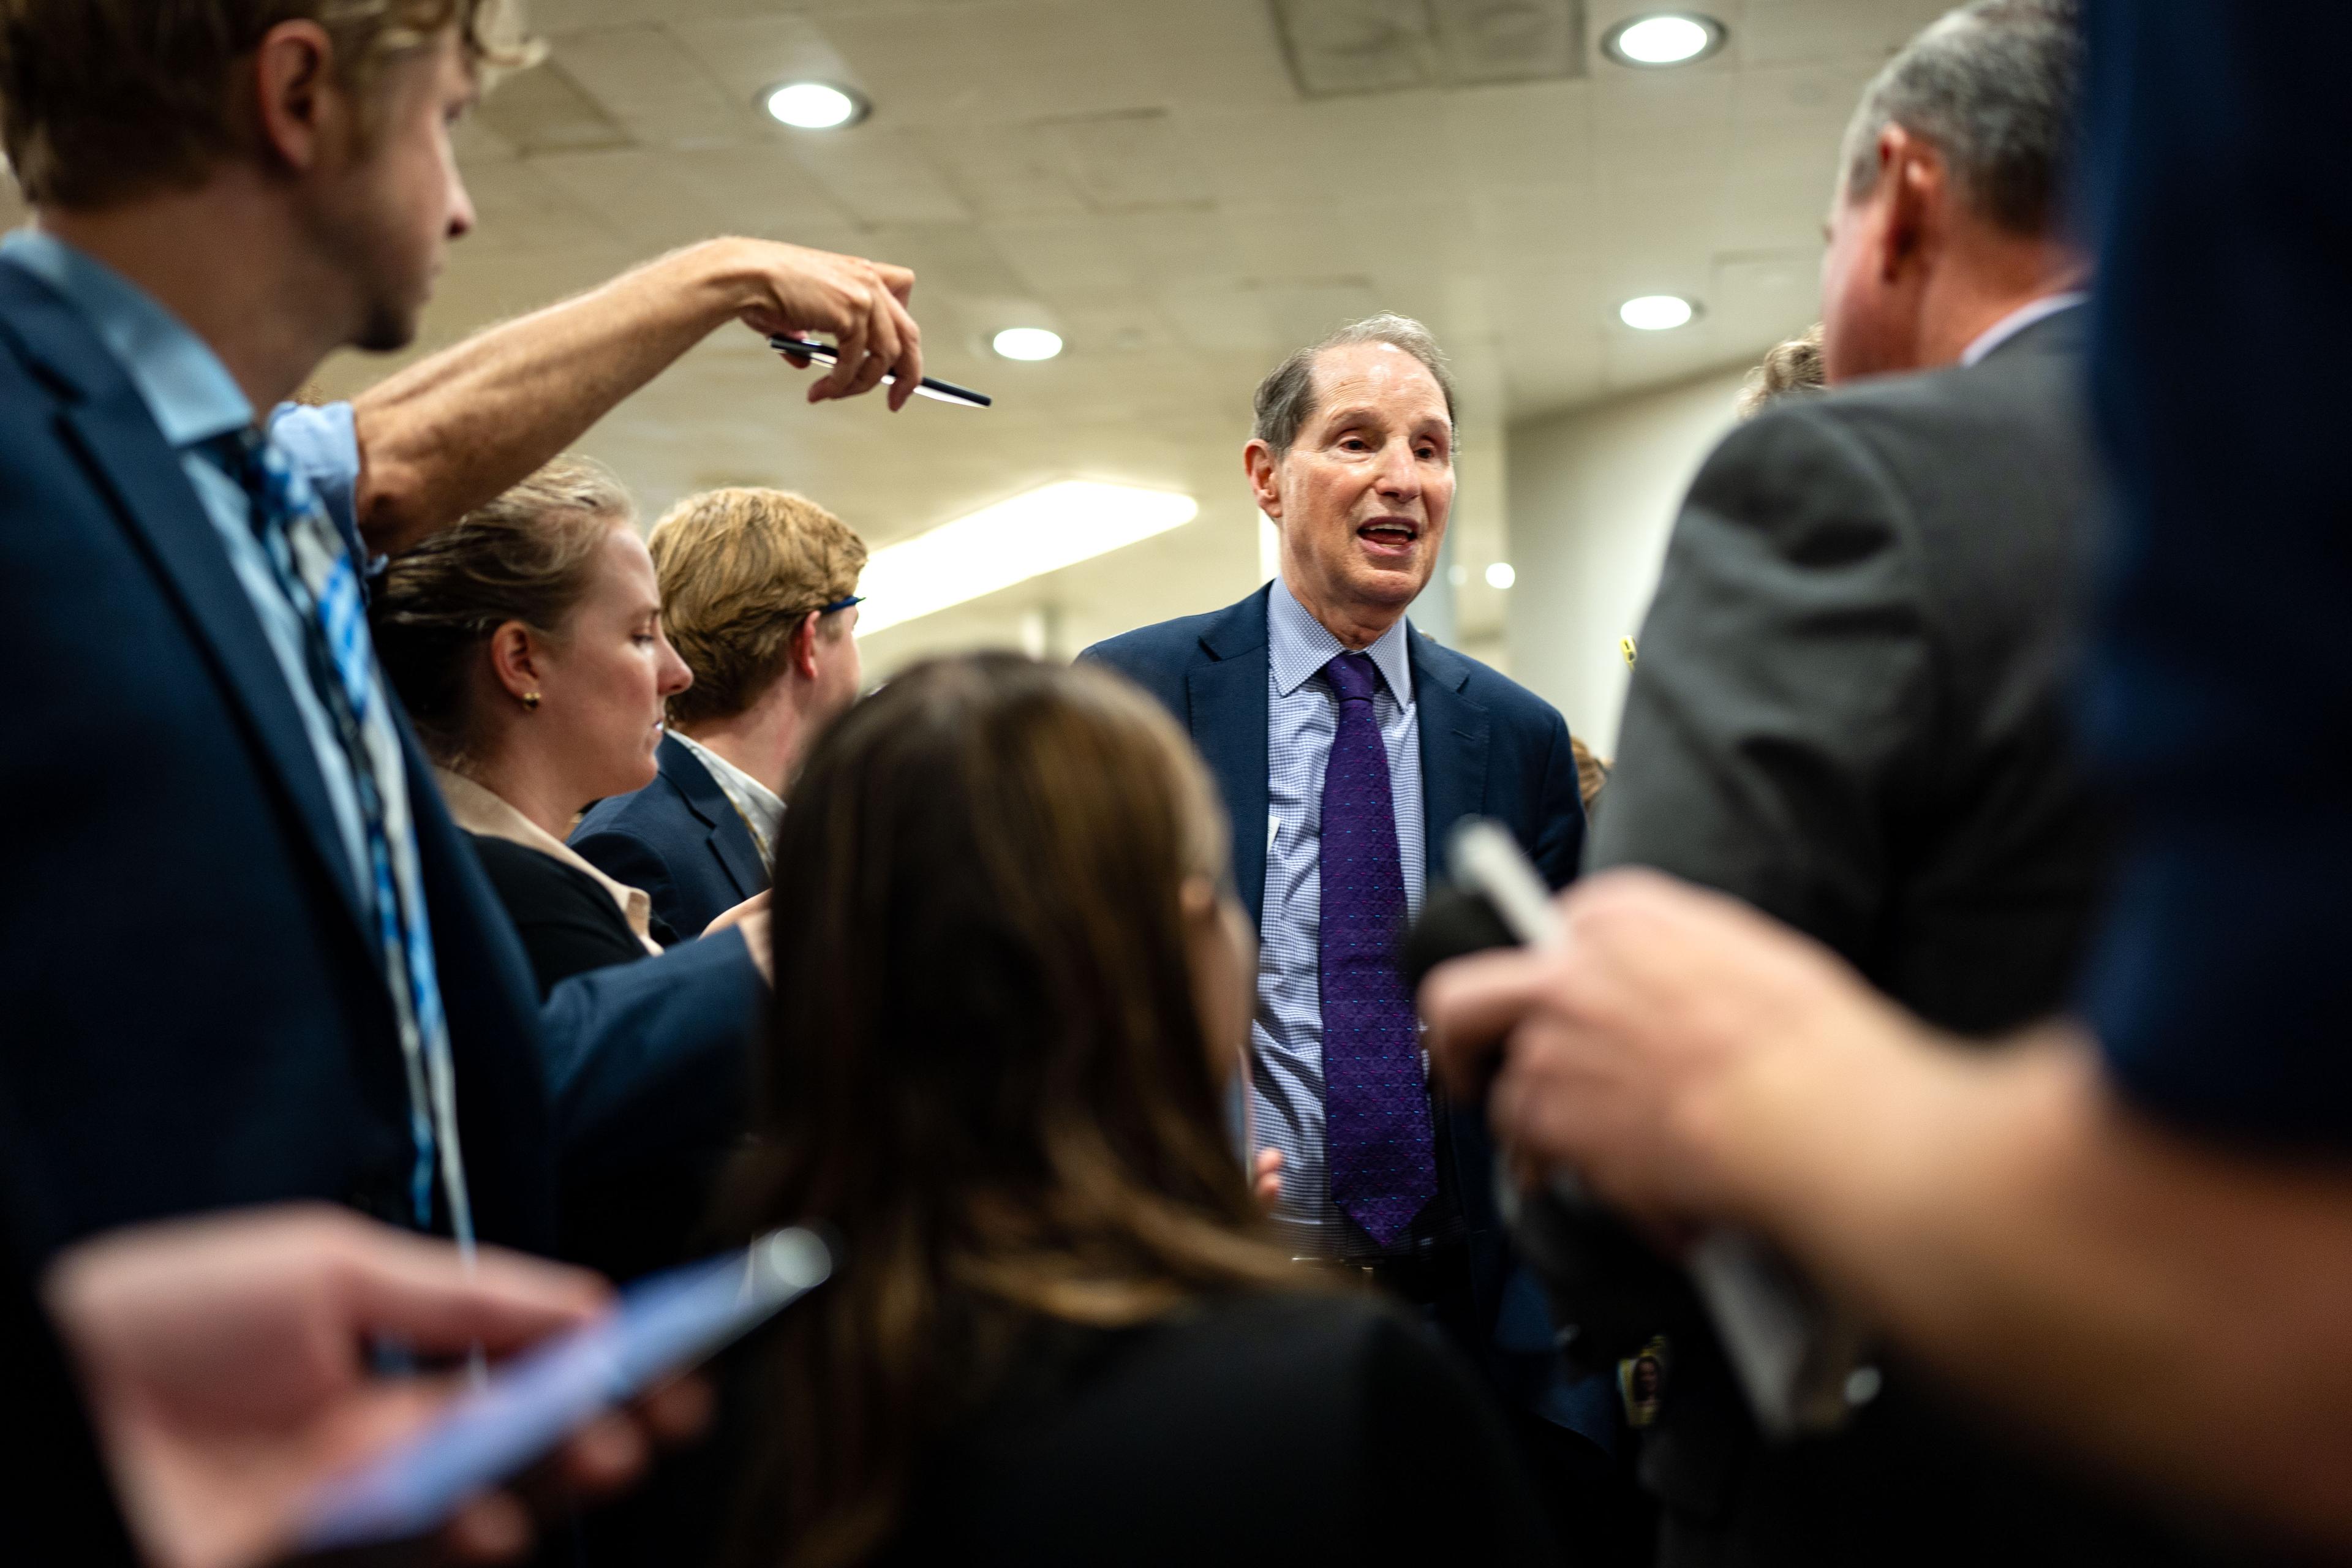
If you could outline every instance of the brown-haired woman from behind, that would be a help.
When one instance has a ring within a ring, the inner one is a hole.
[[[1333,1289],[1258,1237],[1259,1212],[1223,1124],[1227,1076],[1242,1062],[1253,1003],[1255,952],[1245,916],[1221,885],[1225,826],[1206,773],[1183,737],[1148,698],[1108,673],[982,654],[905,672],[839,721],[808,757],[777,841],[776,990],[753,1152],[732,1190],[731,1219],[745,1234],[782,1223],[824,1223],[845,1249],[835,1282],[779,1322],[744,1388],[757,1436],[733,1532],[737,1563],[802,1565],[943,1562],[1283,1564],[1415,1552],[1478,1563],[1544,1562],[1549,1543],[1498,1418],[1451,1352],[1372,1297]]]

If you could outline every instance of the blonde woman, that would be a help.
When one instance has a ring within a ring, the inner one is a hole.
[[[428,752],[455,821],[468,834],[530,955],[542,994],[574,973],[659,952],[670,931],[655,923],[647,894],[601,871],[564,844],[575,817],[595,800],[636,790],[653,778],[667,700],[688,687],[693,677],[664,636],[656,575],[626,491],[610,472],[589,459],[566,456],[393,562],[370,610],[379,655]]]

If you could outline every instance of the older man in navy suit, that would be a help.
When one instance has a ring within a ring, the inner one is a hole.
[[[1295,1254],[1360,1272],[1424,1309],[1513,1394],[1513,1403],[1608,1442],[1611,1409],[1596,1390],[1560,1386],[1538,1304],[1515,1293],[1508,1252],[1493,1201],[1492,1148],[1478,1111],[1432,1106],[1412,1002],[1394,954],[1454,824],[1478,816],[1505,823],[1556,887],[1574,875],[1586,830],[1570,733],[1558,710],[1505,677],[1412,631],[1405,612],[1433,574],[1454,495],[1453,389],[1442,352],[1420,323],[1386,314],[1350,326],[1286,359],[1261,385],[1244,462],[1256,505],[1281,531],[1281,575],[1237,605],[1112,637],[1084,655],[1137,679],[1186,724],[1218,781],[1232,820],[1236,889],[1257,922],[1262,946],[1254,1050],[1255,1121],[1260,1141],[1284,1155],[1277,1224]]]

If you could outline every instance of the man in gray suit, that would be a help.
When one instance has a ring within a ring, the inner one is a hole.
[[[2086,263],[2061,226],[2081,70],[2074,7],[2055,0],[1979,0],[1923,32],[1870,86],[1846,139],[1822,278],[1830,394],[1778,404],[1723,442],[1686,498],[1648,620],[1591,867],[1644,864],[1731,892],[1832,946],[1883,990],[1945,1029],[1987,1037],[2058,1011],[2083,951],[2107,865],[2106,838],[2074,761],[2065,689],[2096,496],[2081,390]],[[1666,1563],[2161,1562],[2168,1548],[1975,1442],[1916,1396],[1896,1367],[1842,1435],[1766,1449],[1704,1345],[1684,1347],[1645,1459],[1645,1478],[1664,1501]]]

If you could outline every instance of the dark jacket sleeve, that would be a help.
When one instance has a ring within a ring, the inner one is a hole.
[[[650,842],[635,834],[618,828],[603,828],[576,835],[568,846],[616,881],[646,892],[654,911],[681,938],[699,935],[699,927],[689,930],[680,917],[680,900],[666,860]]]
[[[582,872],[529,847],[477,837],[474,847],[531,962],[542,1003],[562,981],[600,968],[643,960],[649,955],[608,892]]]
[[[769,992],[739,930],[682,943],[667,953],[575,976],[553,988],[541,1016],[547,1077],[568,1179],[589,1177],[635,1163],[725,1144],[738,1133],[748,1113],[752,1047]]]
[[[1919,567],[1901,494],[1868,449],[1827,412],[1801,407],[1769,414],[1728,437],[1701,470],[1675,525],[1657,595],[1644,624],[1605,809],[1598,814],[1591,866],[1644,864],[1730,892],[1855,957],[1879,911],[1896,826],[1889,814],[1923,766],[1920,737],[1931,732],[1935,672],[1924,628]]]

